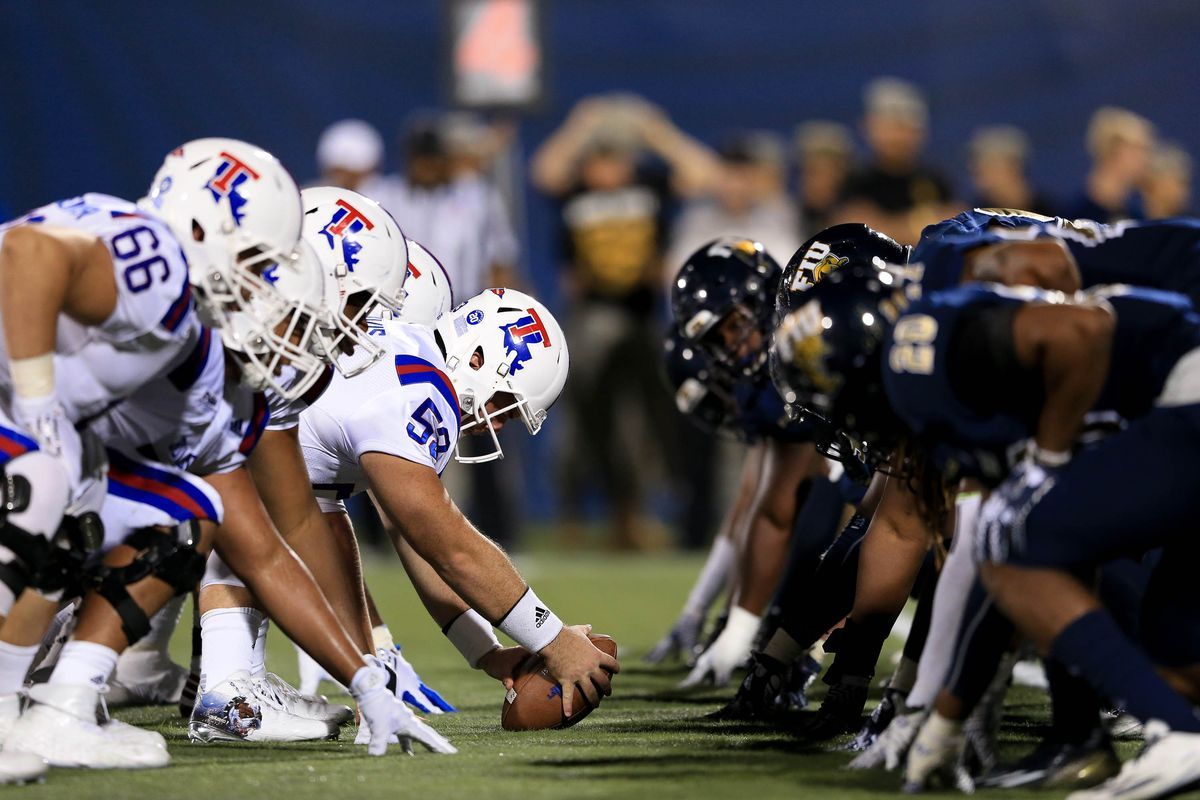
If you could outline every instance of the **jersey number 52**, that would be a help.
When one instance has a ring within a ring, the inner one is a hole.
[[[447,429],[441,425],[443,418],[431,399],[426,399],[416,410],[412,416],[412,421],[407,426],[407,431],[409,435],[418,445],[427,446],[431,457],[436,460],[449,449],[449,437]]]

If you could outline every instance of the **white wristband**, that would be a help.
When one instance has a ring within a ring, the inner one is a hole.
[[[44,398],[54,394],[55,386],[54,353],[48,352],[43,355],[20,359],[15,359],[10,362],[10,372],[14,393],[18,397],[27,399]]]
[[[527,588],[525,593],[499,623],[497,627],[521,646],[532,653],[537,653],[555,639],[564,626],[560,619],[538,598],[531,588]]]
[[[453,620],[443,632],[472,668],[477,668],[480,659],[488,653],[500,648],[501,644],[495,635],[491,625],[473,609],[469,609]]]

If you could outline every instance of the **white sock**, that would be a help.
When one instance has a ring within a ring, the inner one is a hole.
[[[206,691],[218,685],[234,672],[243,671],[249,672],[252,666],[254,644],[263,619],[262,613],[252,608],[223,608],[210,611],[201,616],[202,649],[201,660],[201,691]]]
[[[372,628],[372,637],[375,650],[391,650],[395,648],[395,643],[389,628],[385,623]]]
[[[169,644],[180,619],[186,595],[180,595],[171,599],[156,613],[150,617],[150,632],[128,648],[132,650],[155,651],[167,655]]]
[[[261,677],[266,674],[265,656],[267,637],[270,624],[269,619],[264,615],[260,624],[253,646],[249,671],[252,677]]]
[[[949,671],[955,652],[966,599],[976,578],[978,566],[973,557],[972,544],[974,528],[981,502],[979,494],[960,497],[956,505],[956,526],[953,544],[940,574],[935,592],[930,627],[919,662],[915,682],[905,703],[911,708],[925,708],[931,706]]]
[[[64,645],[58,662],[48,682],[52,685],[84,685],[96,689],[106,686],[116,666],[118,655],[116,651],[104,645],[87,641],[71,640]]]
[[[711,547],[708,557],[684,605],[684,613],[703,616],[725,586],[735,557],[735,549],[731,541],[726,536],[718,536]]]
[[[22,687],[26,676],[39,649],[40,645],[20,646],[0,641],[0,695],[17,693]]]

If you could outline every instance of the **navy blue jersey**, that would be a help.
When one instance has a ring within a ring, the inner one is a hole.
[[[951,359],[955,348],[970,323],[995,310],[1013,309],[1046,296],[1034,289],[973,284],[927,295],[912,305],[893,327],[885,344],[882,380],[892,406],[938,463],[951,474],[995,480],[1005,475],[1011,450],[1035,433],[1041,401],[1038,387],[970,394],[961,379],[964,365]],[[1128,420],[1148,413],[1173,367],[1183,355],[1200,346],[1200,319],[1185,296],[1133,287],[1110,287],[1102,292],[1117,314],[1109,374],[1094,411],[1114,413]]]
[[[1109,224],[1044,216],[1021,211],[992,209],[974,209],[925,228],[910,261],[923,267],[922,287],[925,292],[941,291],[961,283],[964,254],[983,245],[1051,236],[1064,242],[1078,263],[1084,287],[1117,283],[1151,287],[1185,294],[1200,308],[1200,220],[1186,218]]]

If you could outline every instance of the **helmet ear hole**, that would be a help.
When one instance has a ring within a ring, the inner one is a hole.
[[[195,241],[202,242],[205,240],[205,232],[199,221],[193,219],[191,222],[191,229],[193,238]]]
[[[484,366],[485,360],[484,352],[482,347],[477,347],[470,357],[470,368],[478,372]]]

